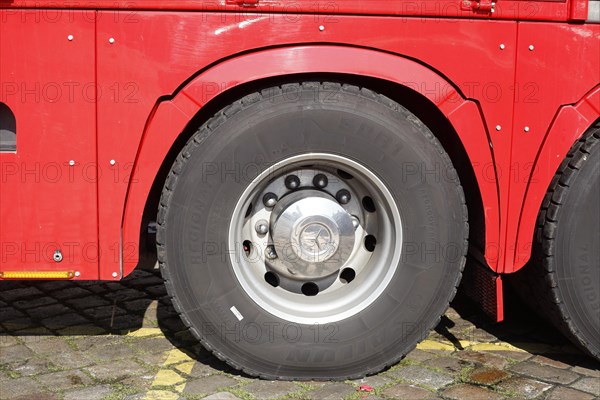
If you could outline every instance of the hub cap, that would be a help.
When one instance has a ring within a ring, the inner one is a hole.
[[[284,197],[275,207],[271,216],[272,236],[276,253],[280,255],[281,263],[273,263],[274,268],[283,275],[298,279],[316,279],[325,277],[336,271],[347,261],[354,246],[355,236],[351,215],[338,204],[331,196],[316,190],[301,190]],[[285,268],[276,268],[282,264]]]
[[[234,211],[229,230],[229,248],[230,260],[237,279],[250,298],[271,314],[289,321],[308,324],[334,322],[351,316],[361,311],[381,295],[393,276],[399,263],[402,235],[400,214],[393,197],[381,180],[368,169],[355,161],[334,154],[313,153],[291,157],[278,163],[254,179],[241,196]]]

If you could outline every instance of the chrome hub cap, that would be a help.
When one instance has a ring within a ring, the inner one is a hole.
[[[241,196],[234,211],[229,228],[229,248],[230,260],[237,279],[250,298],[271,314],[289,321],[308,324],[335,322],[360,312],[380,296],[391,280],[399,264],[402,235],[400,214],[394,199],[382,181],[366,167],[345,157],[324,153],[310,153],[289,158],[278,163],[255,178]]]
[[[279,257],[280,262],[271,264],[278,272],[291,278],[302,279],[318,279],[329,275],[338,270],[348,259],[354,246],[355,236],[351,215],[330,196],[322,192],[314,190],[300,190],[283,198],[275,207],[271,215],[272,236],[275,250]]]

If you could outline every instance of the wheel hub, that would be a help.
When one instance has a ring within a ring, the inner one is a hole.
[[[347,260],[354,246],[355,234],[352,217],[337,201],[327,194],[316,190],[301,190],[286,196],[278,202],[272,213],[271,220],[273,242],[283,268],[274,267],[279,272],[291,278],[300,279],[315,279],[327,276],[338,270]]]

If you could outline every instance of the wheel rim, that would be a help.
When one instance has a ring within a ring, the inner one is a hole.
[[[285,320],[302,324],[329,323],[347,318],[366,308],[382,294],[394,275],[399,264],[402,239],[401,219],[397,205],[388,189],[378,177],[362,164],[342,156],[325,153],[308,153],[283,160],[264,171],[253,180],[237,202],[229,228],[229,257],[235,274],[241,286],[251,299],[266,311]]]

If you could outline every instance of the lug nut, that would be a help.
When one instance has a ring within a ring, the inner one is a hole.
[[[268,259],[273,259],[277,258],[277,255],[273,246],[268,246],[265,251],[265,254]]]
[[[295,175],[290,175],[286,177],[285,181],[285,185],[288,189],[293,190],[297,189],[300,185],[300,181],[298,177]]]
[[[318,188],[322,189],[326,187],[328,184],[328,177],[323,174],[317,174],[313,179],[313,185]]]
[[[345,189],[342,189],[337,192],[336,197],[337,201],[341,204],[345,204],[349,203],[351,199],[351,195],[349,191]]]
[[[352,215],[351,218],[354,229],[357,229],[360,225],[360,221],[357,216]]]
[[[274,207],[276,204],[278,200],[278,198],[276,194],[269,192],[270,193],[266,193],[263,197],[263,204],[267,207]]]
[[[258,234],[263,235],[267,234],[269,230],[269,226],[267,221],[265,220],[261,220],[257,222],[255,226],[255,229]]]

